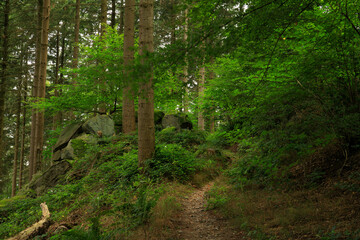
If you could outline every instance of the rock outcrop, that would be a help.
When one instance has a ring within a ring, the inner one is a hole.
[[[191,130],[193,127],[193,126],[187,115],[179,113],[177,114],[173,114],[165,115],[162,119],[162,128],[164,129],[168,127],[173,127],[178,131],[180,131],[182,129],[187,129]]]

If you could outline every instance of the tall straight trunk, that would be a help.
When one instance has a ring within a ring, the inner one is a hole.
[[[120,5],[120,17],[119,32],[120,34],[124,33],[124,0],[121,0]]]
[[[39,78],[40,74],[39,72],[40,70],[40,66],[41,44],[42,21],[43,11],[43,0],[38,0],[38,19],[36,35],[36,46],[35,61],[35,65],[34,78],[32,88],[32,97],[37,99],[38,95]],[[35,171],[36,161],[36,143],[37,111],[34,109],[32,109],[31,122],[30,146],[29,167],[29,180],[30,182]]]
[[[171,0],[170,2],[171,6],[171,33],[170,42],[171,44],[175,44],[176,38],[175,32],[176,24],[176,14],[175,9],[176,5],[175,0]]]
[[[60,49],[60,32],[61,31],[57,30],[56,39],[56,51],[55,70],[55,74],[54,72],[55,78],[54,83],[55,85],[59,84],[59,73]],[[53,124],[52,129],[55,130],[56,130],[58,125],[59,119],[59,115],[57,112],[53,117]],[[55,98],[59,96],[59,90],[57,89],[55,89],[54,94]]]
[[[187,85],[188,81],[188,55],[186,50],[185,57],[185,64],[183,68],[183,80],[185,91],[183,99],[183,105],[184,113],[188,114],[189,102],[189,90]],[[188,36],[188,9],[186,9],[185,12],[185,17],[184,34],[183,38],[185,46],[187,46]]]
[[[76,4],[75,23],[75,28],[74,37],[75,35],[74,42],[73,56],[72,67],[73,69],[77,69],[78,65],[79,49],[79,38],[80,20],[80,0],[76,0]]]
[[[112,0],[111,16],[111,21],[110,25],[113,29],[115,27],[116,21],[116,0]]]
[[[144,74],[144,78],[139,87],[138,114],[138,155],[139,167],[144,168],[145,162],[148,159],[152,157],[155,150],[155,138],[154,115],[154,102],[153,79],[153,70],[151,64],[150,59],[146,58],[147,53],[151,53],[154,51],[153,40],[153,31],[154,33],[153,22],[154,15],[153,11],[154,5],[154,0],[140,0],[140,11],[139,34],[139,41],[140,55],[143,57],[142,62],[147,70]]]
[[[9,34],[8,36],[9,24],[10,4],[10,0],[5,0],[4,13],[4,24],[3,29],[4,27],[3,36],[3,41],[2,64],[0,84],[0,179],[2,179],[3,171],[4,168],[5,170],[4,163],[4,140],[4,130],[3,132],[4,126],[5,103],[5,101],[6,97],[5,97],[7,86],[7,78],[8,56],[8,42]]]
[[[100,34],[103,35],[104,35],[105,31],[106,31],[107,15],[107,0],[101,0],[101,5],[100,22],[101,25],[100,30]]]
[[[23,106],[22,109],[22,123],[21,140],[21,144],[19,170],[19,190],[23,188],[22,187],[23,181],[22,183],[23,175],[23,171],[25,152],[25,146],[26,126],[26,119],[27,111],[25,106]],[[23,104],[27,102],[27,80],[28,82],[27,75],[26,74],[24,81],[24,89],[22,97]],[[26,60],[27,62],[27,58],[25,58]]]
[[[132,75],[132,71],[131,67],[133,63],[134,57],[134,35],[135,13],[135,0],[125,0],[125,16],[124,21],[125,25],[124,32],[124,55],[125,77],[127,82],[127,86],[123,90],[122,125],[122,133],[127,134],[136,130],[135,111],[134,98],[130,84],[131,84]]]
[[[15,134],[14,153],[13,171],[12,184],[12,193],[11,195],[12,197],[16,195],[17,176],[17,172],[18,164],[17,166],[18,161],[19,145],[20,127],[21,121],[20,123],[21,118],[20,113],[21,115],[21,100],[22,84],[20,81],[18,88],[17,110],[16,115],[16,130]]]
[[[203,103],[204,92],[205,86],[205,66],[203,63],[201,67],[200,66],[199,75],[200,75],[198,85],[198,99],[199,99],[198,103],[199,107],[198,116],[198,129],[201,130],[205,130],[205,120],[203,111],[201,106]]]
[[[100,34],[102,38],[104,36],[106,31],[107,17],[107,0],[101,0],[101,6],[100,23],[101,25]],[[105,90],[106,82],[102,79],[97,80],[101,90],[101,94],[105,94]],[[106,112],[106,103],[100,103],[98,109],[100,113],[105,114]]]
[[[40,70],[40,78],[38,90],[38,96],[41,102],[45,99],[46,90],[47,62],[48,38],[49,27],[50,9],[50,0],[44,0],[43,5],[43,19],[41,39],[41,47]],[[43,136],[45,125],[44,112],[39,110],[37,120],[36,142],[37,140],[36,158],[36,162],[34,165],[34,175],[39,168],[40,168],[43,149],[44,135]]]
[[[210,133],[214,133],[215,131],[215,119],[214,115],[215,115],[214,109],[212,106],[210,109],[209,129]],[[209,79],[210,81],[215,79],[215,74],[213,70],[214,69],[210,69],[209,74]],[[211,59],[211,63],[213,66],[214,62],[214,57],[212,57]]]

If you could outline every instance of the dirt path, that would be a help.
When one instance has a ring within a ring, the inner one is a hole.
[[[206,201],[204,197],[206,192],[209,191],[213,184],[212,182],[199,189],[193,192],[188,198],[183,200],[182,204],[183,210],[177,218],[172,221],[176,227],[176,234],[175,239],[180,240],[242,240],[247,239],[244,234],[230,227],[230,224],[224,219],[214,215],[210,211],[206,211],[205,205]]]

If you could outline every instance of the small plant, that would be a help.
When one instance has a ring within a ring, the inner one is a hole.
[[[206,209],[208,209],[208,210],[220,208],[226,204],[228,200],[227,194],[226,193],[227,189],[223,186],[216,186],[218,187],[213,187],[210,191],[206,193],[207,202],[206,205]]]

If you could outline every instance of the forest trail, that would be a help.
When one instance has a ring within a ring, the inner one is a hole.
[[[206,207],[205,205],[206,201],[205,196],[206,192],[210,190],[214,183],[215,182],[210,182],[201,188],[197,189],[181,202],[183,211],[173,221],[174,226],[176,226],[176,236],[173,237],[178,240],[240,240],[247,239],[244,233],[238,231],[231,227],[227,220],[215,215],[210,211],[206,211]]]

